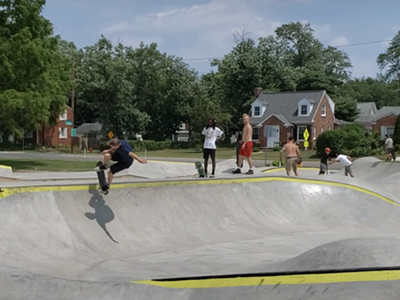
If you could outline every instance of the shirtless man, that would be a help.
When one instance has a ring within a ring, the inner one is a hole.
[[[294,140],[293,136],[288,137],[288,141],[283,147],[280,152],[280,160],[282,163],[282,154],[285,150],[286,154],[286,161],[285,166],[287,175],[290,176],[290,172],[292,168],[294,172],[297,177],[298,175],[297,169],[298,163],[299,158],[300,160],[301,155],[300,151],[297,145],[295,143],[294,145]]]
[[[252,161],[251,157],[252,153],[252,145],[253,147],[252,138],[252,134],[253,132],[252,127],[249,123],[250,118],[247,114],[243,114],[243,125],[244,123],[241,145],[239,151],[239,156],[238,167],[234,172],[233,170],[233,174],[239,174],[241,173],[241,169],[243,166],[243,157],[245,157],[246,158],[249,165],[249,170],[245,173],[246,175],[253,174],[254,174]]]

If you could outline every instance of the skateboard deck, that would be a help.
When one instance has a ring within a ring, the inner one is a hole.
[[[107,195],[109,191],[108,191],[106,179],[105,175],[104,170],[99,170],[101,171],[96,171],[99,182],[100,187],[103,194]],[[104,164],[100,161],[99,160],[96,164],[96,167],[99,167],[103,165]]]
[[[201,162],[197,161],[195,162],[195,166],[198,172],[199,176],[199,177],[204,178],[206,176],[205,171]]]

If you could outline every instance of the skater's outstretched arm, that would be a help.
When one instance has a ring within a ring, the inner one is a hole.
[[[129,156],[130,156],[139,162],[143,164],[146,163],[148,162],[146,160],[139,157],[135,154],[131,152],[130,151]]]

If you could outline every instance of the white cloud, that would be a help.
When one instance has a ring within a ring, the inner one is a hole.
[[[344,46],[349,45],[349,43],[348,39],[342,36],[338,36],[336,37],[330,42],[330,46],[336,47],[339,46]]]
[[[167,11],[162,11],[144,15],[136,18],[132,21],[122,21],[101,30],[107,37],[113,40],[117,37],[126,41],[150,40],[149,36],[154,37],[163,51],[185,58],[212,57],[219,57],[229,52],[234,45],[233,34],[238,30],[245,28],[252,38],[264,37],[273,34],[276,27],[282,25],[281,21],[273,17],[268,16],[267,9],[268,5],[277,4],[279,0],[269,0],[265,1],[253,0],[251,4],[241,0],[212,0],[204,5],[196,5],[186,8],[178,8]],[[312,24],[316,37],[325,36],[331,29],[328,24],[320,25]],[[309,3],[315,0],[286,0],[280,2],[279,5],[297,2]],[[131,44],[136,47],[139,44]]]

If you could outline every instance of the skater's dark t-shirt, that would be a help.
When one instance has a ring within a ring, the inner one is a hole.
[[[122,161],[128,163],[132,161],[132,157],[130,157],[129,153],[133,151],[130,145],[126,141],[122,140],[120,142],[121,144],[119,148],[115,151],[119,153]]]
[[[327,165],[327,161],[329,160],[330,161],[331,159],[329,155],[325,152],[323,153],[322,153],[320,162],[323,164]]]

